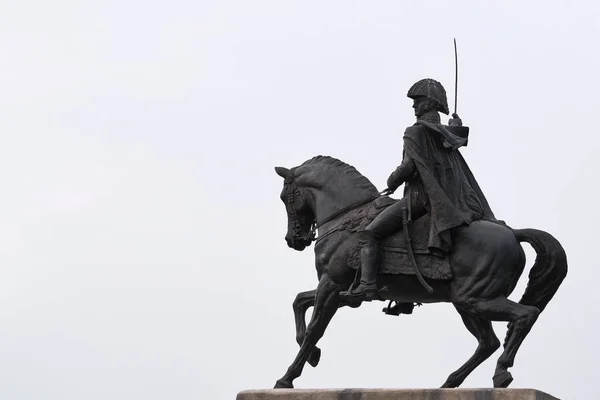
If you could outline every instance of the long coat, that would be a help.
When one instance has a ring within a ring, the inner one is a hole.
[[[428,247],[432,250],[447,252],[451,249],[450,229],[482,219],[497,221],[473,174],[458,149],[468,143],[468,127],[447,126],[419,120],[415,125],[406,129],[404,136],[404,159],[402,164],[390,178],[389,184],[399,184],[399,179],[405,178],[409,170],[417,170],[415,185],[425,192],[429,214],[429,242]]]

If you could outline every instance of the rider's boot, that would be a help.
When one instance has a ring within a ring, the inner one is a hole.
[[[377,282],[376,284],[378,265],[378,243],[370,231],[364,231],[358,234],[362,236],[360,240],[361,244],[361,277],[359,286],[350,291],[341,292],[339,295],[353,302],[369,301],[378,299],[377,290]]]

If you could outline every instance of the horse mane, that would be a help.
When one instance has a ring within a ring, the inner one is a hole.
[[[340,169],[353,180],[353,184],[355,188],[373,192],[378,192],[377,188],[371,183],[371,181],[364,176],[354,167],[336,158],[329,156],[318,155],[304,162],[301,166],[314,166],[318,165],[328,167],[335,167]]]

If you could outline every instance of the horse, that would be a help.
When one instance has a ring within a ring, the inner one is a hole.
[[[441,388],[459,387],[470,373],[500,348],[501,344],[492,327],[492,321],[506,321],[508,325],[503,351],[498,360],[492,380],[494,388],[507,388],[514,379],[508,369],[513,366],[517,351],[541,313],[557,291],[567,273],[567,259],[563,247],[550,233],[534,229],[513,229],[504,224],[482,220],[454,228],[451,233],[452,248],[447,256],[453,278],[446,280],[427,279],[427,286],[413,274],[379,274],[377,280],[379,299],[407,303],[452,303],[467,329],[479,342],[473,355],[459,368],[450,374]],[[285,238],[288,246],[300,252],[313,243],[317,229],[320,235],[314,247],[318,282],[317,289],[299,293],[293,303],[296,327],[296,340],[301,349],[283,376],[276,381],[275,388],[293,388],[293,380],[300,376],[306,362],[316,368],[322,352],[316,345],[339,308],[344,306],[357,307],[346,302],[339,294],[353,284],[357,273],[347,264],[351,251],[358,238],[356,232],[338,227],[340,218],[359,205],[367,205],[382,195],[373,184],[353,167],[337,159],[327,156],[317,156],[293,168],[275,167],[275,172],[285,180],[280,198],[286,206],[288,226]],[[520,242],[529,243],[537,254],[524,294],[518,303],[508,299],[525,267],[525,254]],[[309,307],[314,307],[310,322],[306,327],[305,314]]]

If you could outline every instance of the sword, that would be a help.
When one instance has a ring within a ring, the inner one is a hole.
[[[455,62],[455,102],[454,113],[453,117],[455,117],[456,114],[457,116],[457,98],[458,78],[458,66],[457,47],[456,40],[454,37]]]

